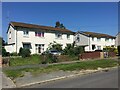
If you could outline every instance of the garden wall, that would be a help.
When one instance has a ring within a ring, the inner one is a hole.
[[[89,59],[100,58],[101,54],[100,56],[100,52],[86,52],[80,55],[80,59]]]
[[[96,52],[86,52],[80,55],[80,59],[95,59],[99,58],[100,59],[104,58],[104,52],[98,52],[100,51]],[[116,55],[116,53],[114,52],[108,52],[108,56],[111,57],[115,57]]]

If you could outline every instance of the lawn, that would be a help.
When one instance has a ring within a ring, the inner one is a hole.
[[[43,57],[45,56],[34,54],[36,55],[32,55],[29,57],[24,58],[20,57],[14,58],[10,58],[10,66],[21,66],[28,65],[37,64],[41,64],[44,59]],[[60,55],[62,56],[58,56],[58,62],[71,61],[78,60],[78,57],[72,57],[65,55]],[[47,64],[49,62],[50,64],[50,60],[47,60]]]
[[[4,71],[9,78],[10,76],[13,80],[15,78],[24,76],[25,71],[26,72],[30,72],[34,75],[42,73],[48,73],[54,71],[60,70],[67,71],[79,70],[84,69],[84,70],[89,69],[97,69],[98,67],[103,68],[109,67],[113,67],[118,65],[118,62],[114,60],[110,60],[104,59],[106,60],[102,60],[90,61],[79,62],[70,64],[66,64],[52,65],[47,66],[49,67],[44,67],[32,68],[28,68],[16,70],[8,70]]]
[[[10,58],[10,66],[18,66],[27,65],[36,64],[40,64],[42,60],[43,59],[39,56],[41,55],[32,55],[32,56],[24,58],[20,57],[16,58]]]

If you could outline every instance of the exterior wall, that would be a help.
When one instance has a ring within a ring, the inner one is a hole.
[[[12,53],[12,52],[16,52],[15,47],[15,45],[8,45],[3,47],[5,48],[7,52]]]
[[[14,45],[8,45],[4,46],[7,52],[13,53],[11,52],[16,52],[16,30],[10,25],[7,33],[7,38],[8,44],[12,44],[15,43]],[[10,33],[11,31],[11,35],[10,37]]]
[[[86,36],[78,33],[78,34],[75,35],[74,40],[75,42],[76,40],[76,45],[83,46],[89,45],[89,37]],[[79,36],[79,41],[77,41],[77,37]]]
[[[35,46],[35,44],[44,44],[44,52],[48,47],[48,45],[54,41],[57,41],[55,42],[59,43],[63,45],[63,48],[65,48],[66,44],[72,44],[73,42],[73,35],[70,35],[70,39],[67,39],[67,34],[63,34],[62,37],[62,39],[57,39],[55,36],[55,31],[54,33],[48,32],[44,32],[44,37],[36,37],[35,35],[35,31],[30,30],[32,31],[29,30],[29,35],[30,36],[26,37],[23,35],[23,30],[27,30],[29,29],[19,29],[17,32],[17,54],[19,51],[20,47],[23,47],[23,43],[31,43],[31,47],[33,48],[30,49],[32,54],[36,53]]]
[[[93,42],[92,37],[90,37],[90,45],[86,47],[85,48],[86,51],[93,51],[98,50],[98,46],[102,47],[101,48],[102,51],[104,47],[108,46],[112,46],[113,45],[114,47],[115,43],[115,39],[110,39],[109,37],[109,41],[105,41],[105,38],[101,38],[101,40],[97,40],[96,36],[95,38],[94,36],[94,40]],[[92,45],[95,45],[96,48],[94,50],[92,49]]]
[[[79,33],[80,40],[81,41],[77,42],[76,38],[78,34],[76,34],[74,40],[76,41],[76,45],[83,46],[85,46],[85,51],[94,51],[98,49],[98,46],[102,47],[101,48],[102,51],[105,46],[110,46],[115,45],[115,39],[110,39],[109,37],[109,41],[105,41],[105,38],[100,38],[100,40],[96,39],[98,38],[96,37],[95,36],[93,41],[92,37],[89,37]],[[95,45],[96,48],[94,50],[92,49],[92,45]]]
[[[16,31],[17,30],[13,30],[15,29],[11,26],[10,26],[7,34],[8,40],[8,44],[15,43],[16,39],[15,36],[16,38],[16,33],[15,35]],[[10,36],[10,31],[11,33],[11,39]]]
[[[120,44],[120,34],[119,32],[116,36],[115,42],[115,46],[119,46]]]

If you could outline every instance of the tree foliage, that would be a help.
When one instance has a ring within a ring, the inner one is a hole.
[[[75,46],[74,43],[72,44],[68,44],[63,51],[63,54],[73,56],[77,56],[82,53],[84,52],[84,47],[80,46]]]
[[[31,52],[29,49],[25,48],[22,48],[22,46],[19,50],[19,55],[23,57],[23,58],[28,57],[30,56]]]
[[[49,44],[48,47],[47,51],[48,50],[53,50],[62,51],[62,45],[54,41],[54,42]]]
[[[120,56],[120,45],[117,47],[118,51],[118,55]]]
[[[63,24],[58,21],[56,22],[56,26],[54,27],[59,28],[66,29],[66,28]]]

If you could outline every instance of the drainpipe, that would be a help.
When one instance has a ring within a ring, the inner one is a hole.
[[[17,52],[17,27],[16,29],[16,54]]]
[[[90,50],[90,35],[89,37],[89,52]]]

